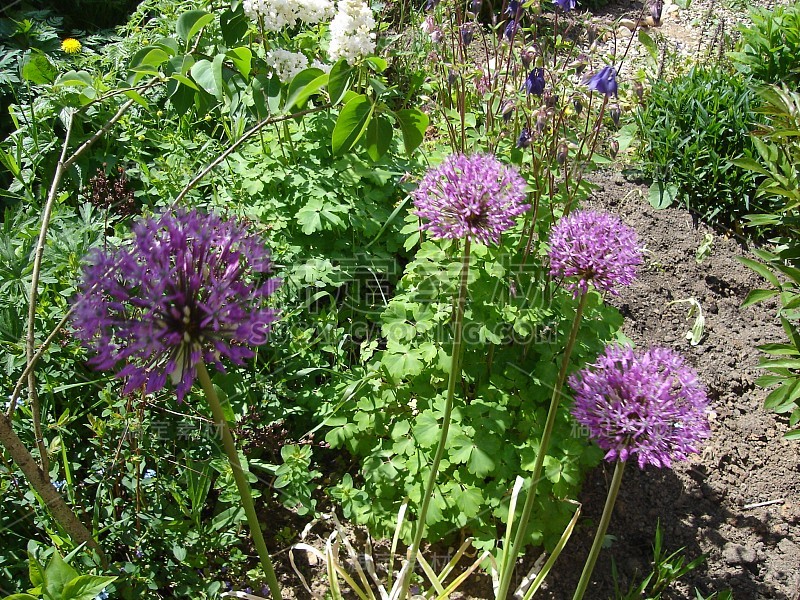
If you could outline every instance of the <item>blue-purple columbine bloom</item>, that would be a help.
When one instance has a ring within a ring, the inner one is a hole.
[[[271,324],[277,319],[277,313],[268,305],[269,297],[281,283],[279,279],[264,277],[272,270],[269,255],[262,238],[234,220],[225,221],[213,214],[179,210],[139,221],[134,228],[132,244],[107,251],[96,249],[89,254],[76,300],[73,321],[77,337],[96,355],[88,362],[98,369],[114,369],[118,377],[125,379],[124,394],[143,387],[145,393],[153,393],[163,388],[169,378],[176,387],[179,402],[191,389],[200,360],[224,372],[221,359],[226,358],[239,365],[254,354],[250,347],[266,343]]]
[[[539,96],[543,94],[546,84],[544,74],[544,68],[540,67],[535,67],[530,72],[525,80],[524,87],[527,93]]]
[[[507,24],[504,30],[504,35],[505,39],[511,42],[515,36],[518,29],[519,25],[515,19],[511,19]]]
[[[481,13],[480,12],[482,7],[483,1],[484,0],[472,0],[471,3],[471,11],[475,14]]]
[[[504,231],[514,226],[517,217],[529,209],[530,205],[524,203],[526,182],[513,166],[504,165],[492,155],[476,154],[471,156],[461,155],[451,155],[438,166],[429,170],[413,193],[417,216],[424,220],[421,229],[429,231],[435,239],[466,239],[476,240],[486,245],[499,244],[500,236]]]
[[[618,89],[616,77],[616,69],[612,66],[606,66],[589,78],[588,85],[589,89],[597,91],[604,94],[608,97],[612,96],[616,97]]]
[[[609,346],[594,364],[569,377],[569,385],[574,390],[575,400],[572,413],[576,420],[588,429],[589,435],[606,452],[605,459],[611,461],[635,459],[641,469],[648,465],[669,468],[674,460],[685,460],[689,454],[698,452],[700,443],[711,435],[708,418],[711,413],[705,390],[693,369],[687,365],[682,357],[670,349],[654,348],[647,350],[634,350],[628,346]]]
[[[574,9],[576,5],[576,0],[554,0],[554,3],[561,8],[564,12],[568,12]]]
[[[474,30],[472,24],[466,24],[461,27],[460,32],[460,36],[463,46],[469,46],[474,38]]]
[[[510,16],[515,20],[520,10],[520,6],[521,4],[520,0],[509,0],[507,6],[504,13]]]
[[[530,131],[528,127],[523,127],[517,140],[516,144],[517,148],[524,149],[530,146],[532,140],[532,136]]]

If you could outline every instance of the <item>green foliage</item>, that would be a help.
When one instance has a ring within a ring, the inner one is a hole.
[[[740,71],[759,81],[770,84],[783,84],[796,91],[800,86],[800,17],[800,4],[795,3],[784,6],[777,6],[773,9],[759,8],[749,10],[749,15],[752,25],[739,25],[741,37],[737,51],[731,53],[731,57]]]
[[[756,180],[753,174],[731,163],[736,159],[751,158],[755,153],[748,134],[762,120],[755,111],[757,100],[750,81],[717,68],[694,67],[686,74],[675,78],[655,81],[644,105],[637,109],[635,118],[640,140],[641,169],[652,182],[650,202],[661,209],[676,200],[705,219],[734,224],[745,214],[765,210],[769,205],[767,199],[756,199]]]
[[[657,525],[653,545],[653,551],[652,572],[645,577],[637,586],[634,582],[626,592],[620,591],[616,566],[612,562],[612,574],[614,581],[614,600],[661,600],[662,596],[673,583],[705,562],[707,555],[702,555],[685,564],[686,558],[682,553],[685,548],[681,548],[667,556],[663,551],[663,537],[659,522]],[[711,596],[716,598],[717,594]]]

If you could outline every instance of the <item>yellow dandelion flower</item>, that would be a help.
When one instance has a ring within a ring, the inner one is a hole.
[[[73,38],[67,38],[62,41],[61,46],[62,51],[68,54],[74,54],[80,52],[82,47],[81,43],[77,40]]]

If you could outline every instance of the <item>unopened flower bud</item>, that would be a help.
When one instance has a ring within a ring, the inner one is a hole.
[[[460,30],[460,35],[463,46],[469,46],[474,38],[474,33],[473,28],[471,22],[462,26]]]
[[[533,48],[529,47],[521,51],[521,59],[523,66],[526,70],[529,68],[536,56],[536,52]]]
[[[537,134],[541,134],[544,130],[546,126],[547,122],[547,115],[545,111],[537,111],[537,115],[535,127]]]
[[[593,44],[597,37],[597,28],[594,23],[590,23],[587,28],[587,35],[589,46]]]
[[[578,97],[574,97],[573,100],[573,107],[576,113],[579,114],[581,113],[583,108],[583,104],[580,98]]]
[[[543,98],[545,106],[549,108],[555,107],[557,103],[557,97],[550,89],[546,89],[543,94]]]
[[[505,123],[509,122],[513,114],[515,107],[513,101],[509,101],[511,100],[505,102],[502,108],[502,117]]]
[[[643,85],[640,81],[635,81],[633,85],[634,91],[640,103],[642,101],[643,97],[644,90]]]
[[[556,156],[556,160],[559,165],[562,166],[564,165],[568,157],[568,148],[565,142],[562,141],[559,145],[557,149]]]
[[[619,151],[619,142],[616,140],[612,140],[610,143],[610,150],[611,158],[615,158],[617,155]]]
[[[615,104],[611,106],[609,111],[611,118],[614,123],[615,127],[619,128],[621,112],[619,105]]]
[[[652,0],[650,4],[650,11],[652,19],[655,26],[659,26],[661,24],[661,20],[663,8],[663,4],[662,0]]]

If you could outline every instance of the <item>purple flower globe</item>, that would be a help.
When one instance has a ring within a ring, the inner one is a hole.
[[[500,235],[515,224],[515,218],[529,209],[531,205],[525,204],[525,182],[514,167],[504,165],[491,155],[476,154],[471,156],[451,155],[438,166],[428,171],[413,194],[416,209],[415,214],[426,221],[421,228],[430,232],[435,239],[459,239],[466,238],[479,241],[486,245],[499,243]]]
[[[587,293],[589,282],[599,291],[618,296],[618,286],[631,284],[636,275],[636,267],[641,264],[642,258],[635,231],[613,215],[601,211],[584,210],[574,212],[563,218],[553,229],[550,235],[550,272],[552,276],[569,278],[577,277],[577,281],[568,283],[568,289],[574,290],[575,296]]]
[[[224,221],[215,215],[181,211],[163,213],[158,219],[143,219],[134,226],[134,239],[129,246],[107,251],[96,249],[89,254],[76,300],[73,322],[78,338],[96,354],[89,362],[98,369],[115,369],[117,376],[125,379],[124,394],[143,387],[146,393],[156,392],[165,386],[168,377],[175,386],[179,403],[190,390],[196,374],[196,365],[202,360],[224,372],[222,357],[239,364],[254,354],[249,346],[264,344],[277,313],[267,305],[268,298],[281,283],[277,278],[266,279],[261,275],[271,271],[269,254],[261,238],[234,221]]]
[[[589,89],[600,92],[608,97],[613,96],[617,97],[618,87],[616,77],[616,69],[612,66],[605,66],[598,72],[591,76],[588,82]]]
[[[708,420],[710,412],[705,391],[694,370],[686,364],[681,356],[669,349],[655,348],[644,351],[635,351],[629,346],[609,346],[594,364],[569,377],[569,384],[576,398],[571,412],[579,423],[587,428],[590,437],[607,452],[605,457],[608,461],[635,459],[641,469],[648,464],[657,467],[670,467],[673,461],[686,459],[689,454],[698,452],[700,443],[710,435]]]

